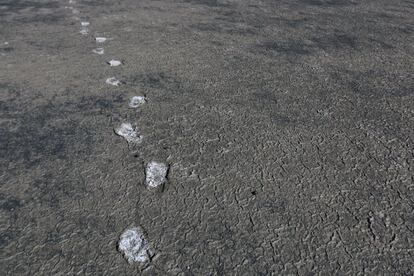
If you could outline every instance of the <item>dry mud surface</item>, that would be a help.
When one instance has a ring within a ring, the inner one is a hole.
[[[304,275],[414,275],[414,159],[413,150],[414,128],[414,0],[263,0],[141,0],[0,0],[0,267],[3,275]],[[150,260],[143,264],[129,264],[118,249],[120,235],[129,227],[141,227],[154,255],[147,253]],[[161,190],[148,189],[145,182],[147,164],[154,161],[168,165],[168,176]],[[121,123],[128,123],[143,137],[141,143],[130,143],[113,132]],[[136,108],[129,107],[132,96],[145,96],[146,102]],[[105,81],[113,76],[120,81],[120,86],[108,85]],[[109,60],[120,60],[121,66],[110,67]],[[106,42],[97,43],[94,37],[106,37]],[[91,52],[98,47],[105,49],[101,54]],[[81,28],[80,20],[91,23]]]

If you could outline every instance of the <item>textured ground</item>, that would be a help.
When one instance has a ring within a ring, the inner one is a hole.
[[[140,273],[147,275],[335,275],[414,275],[414,20],[414,0],[360,0],[159,0],[79,0],[71,4],[66,0],[0,0],[0,270],[11,275],[130,275]],[[157,256],[145,266],[129,265],[116,248],[121,232],[132,225],[142,226]],[[170,164],[168,181],[163,191],[154,192],[145,187],[145,164],[154,160]],[[112,130],[125,120],[136,124],[144,138],[142,145],[129,145]],[[135,95],[147,95],[148,102],[137,109],[128,108],[129,98]],[[103,44],[105,55],[91,53],[96,46],[94,34],[112,39]],[[75,15],[90,22],[90,35],[82,36]],[[111,69],[104,61],[113,58],[121,59],[125,65]],[[125,83],[119,87],[107,85],[105,80],[114,75]],[[81,13],[74,15],[71,5]]]

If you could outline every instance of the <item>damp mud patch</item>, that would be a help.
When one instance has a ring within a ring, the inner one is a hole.
[[[142,142],[143,137],[136,128],[129,123],[122,123],[119,127],[114,129],[115,134],[122,137],[127,140],[128,143],[133,143],[138,144]]]
[[[151,249],[149,243],[145,237],[143,231],[141,227],[134,227],[125,230],[121,235],[118,245],[118,250],[130,264],[137,263],[143,263],[151,261],[151,260],[155,254]]]

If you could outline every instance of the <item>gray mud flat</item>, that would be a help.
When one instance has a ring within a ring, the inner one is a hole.
[[[2,275],[318,275],[414,275],[414,269],[414,47],[414,1],[310,0],[255,1],[199,0],[123,1],[65,0],[0,0],[0,270]],[[146,264],[129,264],[119,250],[120,237],[131,224],[145,229],[145,244],[128,244]],[[169,163],[168,184],[156,194],[145,186],[145,166],[151,159]],[[140,144],[127,143],[113,132],[123,121],[136,125],[144,138]],[[130,98],[143,94],[149,100],[137,108],[129,108]],[[112,67],[105,63],[115,57],[123,62],[122,66]],[[107,85],[105,80],[115,76],[123,85]],[[81,22],[89,22],[87,34],[81,35]],[[140,252],[147,244],[155,255]],[[106,42],[96,42],[95,37],[106,37]],[[101,55],[91,51],[103,48]]]

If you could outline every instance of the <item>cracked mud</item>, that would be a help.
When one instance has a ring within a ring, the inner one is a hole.
[[[0,265],[4,275],[383,275],[414,275],[414,257],[414,94],[414,5],[412,1],[312,0],[253,1],[199,0],[123,1],[97,0],[1,0],[0,5]],[[146,187],[147,162],[158,159],[168,165],[168,183],[159,194]],[[126,143],[111,130],[129,121],[128,135],[136,124],[145,138],[138,146]],[[135,109],[129,107],[133,95],[145,95],[150,101]],[[111,69],[105,62],[114,56],[126,63]],[[156,255],[141,253],[147,241]],[[124,256],[137,260],[148,258],[144,263],[128,263]],[[79,35],[80,27],[88,28],[89,35]],[[112,75],[118,77],[105,84],[105,80]],[[87,20],[91,26],[79,26]],[[133,239],[123,241],[122,234]],[[131,225],[143,227],[135,231]]]

